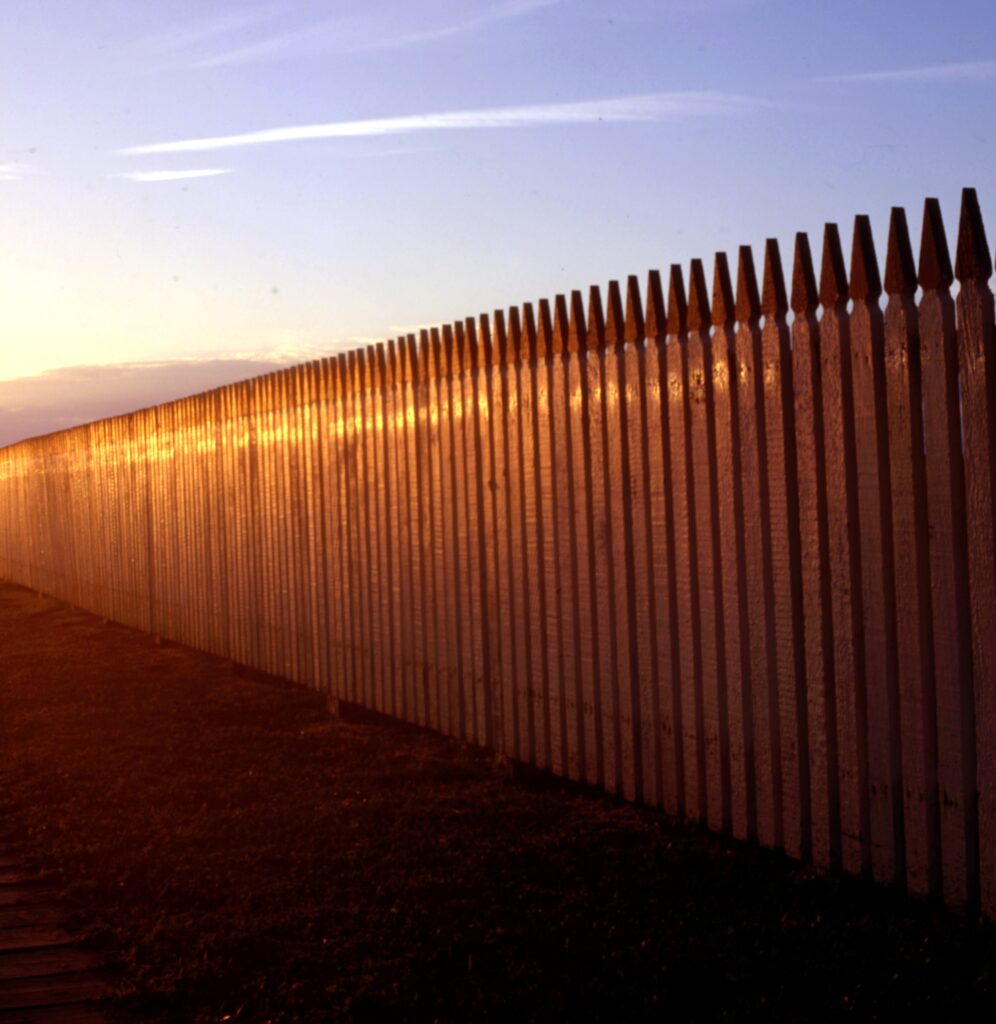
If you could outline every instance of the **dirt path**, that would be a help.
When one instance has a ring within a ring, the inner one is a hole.
[[[178,647],[155,648],[151,639],[14,587],[0,585],[0,822],[81,911],[73,921],[121,973],[115,1004],[144,1021],[265,1021],[748,1020],[900,1019],[917,1016],[961,1020],[996,1019],[996,940],[993,930],[854,882],[815,879],[783,859],[672,825],[657,814],[557,788],[524,788],[496,774],[487,756],[432,735],[393,724],[332,721],[319,696],[271,679],[240,675],[218,660]]]

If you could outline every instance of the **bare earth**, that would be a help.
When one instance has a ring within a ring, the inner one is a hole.
[[[79,909],[75,924],[104,954],[121,978],[111,1011],[142,1021],[786,1020],[996,1019],[996,930],[852,881],[816,879],[783,858],[672,824],[660,815],[557,785],[518,785],[496,770],[487,755],[419,730],[383,721],[346,722],[330,719],[320,696],[183,648],[155,646],[150,638],[13,586],[0,585],[0,847],[19,847]]]

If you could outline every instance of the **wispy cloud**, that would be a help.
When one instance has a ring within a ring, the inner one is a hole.
[[[20,180],[34,173],[34,168],[29,164],[13,162],[7,163],[0,163],[0,182]]]
[[[157,170],[137,172],[126,172],[117,176],[136,182],[148,182],[153,183],[218,176],[232,173],[232,169],[220,168],[206,168],[202,169]]]
[[[499,23],[527,16],[536,11],[561,4],[565,0],[506,0],[472,14],[436,24],[425,24],[424,12],[419,8],[414,27],[399,30],[396,16],[389,19],[378,17],[376,12],[319,21],[268,36],[195,61],[194,67],[212,68],[312,54],[347,53],[404,49],[480,30]]]
[[[977,61],[862,72],[818,77],[815,81],[849,83],[883,82],[984,81],[996,78],[996,61]]]
[[[716,92],[668,92],[617,98],[564,103],[491,108],[465,111],[422,114],[399,117],[335,122],[274,128],[236,134],[139,145],[119,150],[122,155],[137,155],[209,151],[265,144],[322,139],[395,135],[429,131],[516,128],[562,124],[593,124],[603,122],[650,122],[736,114],[767,104],[754,98]]]
[[[158,52],[183,50],[239,33],[245,30],[274,19],[287,11],[287,3],[268,3],[248,6],[223,12],[172,27],[145,37],[136,43],[140,48]]]

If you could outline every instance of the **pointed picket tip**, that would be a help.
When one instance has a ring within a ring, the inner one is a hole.
[[[821,304],[827,308],[848,301],[848,283],[838,228],[835,223],[826,223],[824,233],[821,274],[819,287]]]
[[[464,336],[467,340],[464,349],[470,357],[469,362],[464,365],[475,371],[479,369],[481,365],[481,351],[480,340],[477,336],[477,319],[469,315],[464,323]]]
[[[669,334],[678,335],[683,335],[687,333],[688,323],[688,308],[682,271],[679,264],[672,264],[669,273],[669,288],[667,304],[667,329]]]
[[[419,350],[415,359],[415,380],[420,381],[428,381],[432,365],[432,335],[424,328],[419,333]]]
[[[914,293],[917,287],[916,270],[905,212],[902,207],[893,207],[891,211],[884,280],[886,292],[891,295],[909,295]]]
[[[738,270],[736,294],[736,311],[738,320],[745,323],[750,323],[759,319],[761,313],[760,300],[752,251],[749,245],[740,245],[738,252]]]
[[[490,316],[483,312],[478,318],[478,335],[481,352],[481,361],[483,366],[493,366],[497,359],[497,355],[493,340]]]
[[[465,327],[464,321],[460,320],[454,322],[455,349],[458,361],[458,365],[462,374],[470,365],[469,339]]]
[[[498,309],[492,313],[494,356],[496,363],[504,365],[509,361],[508,352],[508,336],[504,311]]]
[[[561,355],[568,351],[569,337],[569,317],[566,297],[562,294],[555,295],[554,309],[553,351],[555,355]]]
[[[950,255],[939,201],[935,198],[927,198],[925,202],[918,271],[918,282],[926,290],[934,290],[948,288],[954,280]]]
[[[690,262],[688,307],[687,318],[688,328],[692,331],[698,331],[707,330],[711,321],[711,313],[703,264],[701,260],[696,258]]]
[[[651,270],[648,275],[647,294],[647,302],[645,322],[645,332],[647,337],[658,338],[664,337],[667,332],[667,321],[661,275],[658,270]]]
[[[607,293],[606,308],[606,343],[609,348],[622,348],[625,342],[625,320],[619,281],[614,280],[609,282]]]
[[[537,344],[538,357],[543,358],[553,353],[553,323],[550,302],[546,299],[540,299],[538,305]]]
[[[766,317],[777,317],[786,315],[788,308],[786,288],[779,246],[777,239],[771,238],[766,240],[762,291],[761,310]]]
[[[535,313],[533,303],[527,302],[522,305],[522,337],[524,358],[535,360],[538,356],[538,338]]]
[[[727,257],[724,252],[716,252],[714,261],[713,290],[711,316],[713,326],[731,326],[735,321],[736,315],[734,294]]]
[[[587,347],[586,326],[586,320],[583,299],[581,291],[576,289],[571,292],[570,301],[570,317],[568,335],[568,352],[579,353],[585,351]]]
[[[528,355],[522,329],[522,319],[519,307],[510,307],[508,314],[508,323],[510,358],[511,362],[519,362],[525,359]]]
[[[605,321],[603,311],[600,289],[597,285],[591,285],[589,293],[587,335],[588,339],[587,350],[592,351],[605,349],[606,342]]]
[[[882,290],[880,274],[870,220],[867,215],[857,215],[855,219],[852,246],[849,294],[852,299],[874,301],[881,295]]]
[[[642,298],[638,279],[634,274],[627,277],[625,319],[625,339],[628,344],[641,345],[645,338],[645,329]]]
[[[452,326],[446,323],[442,327],[442,343],[446,376],[452,376],[454,365],[454,338]]]
[[[795,241],[791,302],[791,307],[798,316],[813,313],[819,303],[819,295],[816,282],[812,257],[808,236],[805,232],[797,232]]]
[[[414,382],[416,378],[415,368],[418,351],[419,342],[414,334],[410,334],[404,337],[404,379],[410,383]]]
[[[346,392],[352,394],[354,390],[354,386],[356,367],[356,350],[349,350],[345,355],[345,374]],[[268,386],[270,374],[263,378],[264,386]]]
[[[375,344],[375,355],[377,368],[382,377],[386,369],[386,343],[382,341]]]
[[[960,283],[971,280],[988,281],[993,269],[991,249],[989,249],[975,188],[964,188],[962,194],[959,229],[956,251],[955,273]]]

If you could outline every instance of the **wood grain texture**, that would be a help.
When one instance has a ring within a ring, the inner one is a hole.
[[[966,528],[971,622],[974,749],[966,749],[966,771],[975,777],[965,779],[968,790],[977,792],[977,818],[968,817],[967,896],[973,908],[980,898],[985,914],[996,914],[996,642],[996,418],[996,331],[994,327],[994,299],[989,283],[992,272],[992,251],[986,237],[975,191],[967,188],[963,192],[955,271],[959,282],[956,310],[963,446],[965,458]]]
[[[777,690],[781,790],[782,846],[791,856],[809,859],[811,842],[810,776],[808,741],[808,705],[806,697],[798,497],[798,483],[790,338],[786,321],[787,297],[777,240],[770,239],[766,242],[761,308],[764,315],[759,367],[764,406],[764,454],[767,488],[767,525],[770,536],[770,616]]]
[[[895,555],[896,642],[904,811],[905,883],[909,891],[920,896],[940,893],[940,834],[937,783],[936,703],[930,589],[926,481],[920,341],[915,302],[916,274],[904,212],[894,207],[891,217],[884,283],[888,298],[884,316],[884,356],[891,482],[892,528]]]
[[[587,372],[588,376],[588,442],[591,466],[590,512],[593,532],[594,562],[594,592],[597,596],[598,696],[596,746],[601,748],[602,784],[608,792],[621,792],[623,783],[620,728],[619,683],[617,670],[616,615],[615,605],[617,592],[615,587],[608,437],[607,427],[608,405],[607,360],[604,311],[599,290],[592,288],[589,295]]]
[[[810,784],[811,854],[815,866],[823,871],[840,867],[840,803],[829,540],[823,401],[821,338],[815,314],[819,299],[807,235],[800,233],[796,237],[791,304],[795,314],[792,326],[792,376],[798,487],[798,513],[807,699]]]
[[[953,275],[939,204],[934,200],[926,201],[918,274],[923,293],[919,306],[919,328],[926,455],[931,597],[935,668],[942,887],[945,902],[956,907],[966,906],[973,894],[970,867],[976,855],[974,763],[970,765],[974,751],[971,613],[969,595],[964,456],[962,448],[955,307],[949,290]]]
[[[675,562],[674,502],[671,465],[670,406],[667,395],[672,360],[678,358],[677,350],[668,346],[666,314],[660,275],[655,270],[648,277],[645,329],[647,339],[648,490],[653,546],[658,663],[657,676],[660,688],[658,729],[661,737],[662,761],[662,802],[668,813],[683,817],[685,805],[685,771],[683,735],[682,672]]]
[[[870,869],[867,751],[867,716],[864,678],[855,445],[850,378],[851,362],[849,326],[846,311],[846,278],[836,225],[826,225],[820,285],[822,312],[819,327],[822,379],[831,605],[833,630],[834,690],[836,700],[841,843],[841,862],[846,871],[857,874]]]
[[[760,304],[751,249],[741,246],[738,259],[736,348],[739,407],[740,460],[741,466],[747,622],[750,656],[750,688],[757,839],[767,847],[781,846],[781,754],[770,589],[770,534],[768,530],[766,467],[765,407],[761,379],[763,360],[761,356]]]
[[[733,288],[725,254],[718,253],[715,261],[712,312],[714,331],[712,343],[712,375],[716,460],[717,525],[719,540],[720,581],[725,649],[718,654],[725,662],[727,732],[730,797],[729,818],[725,824],[740,839],[756,835],[756,785],[753,761],[753,718],[749,632],[747,602],[739,405],[740,397]]]

